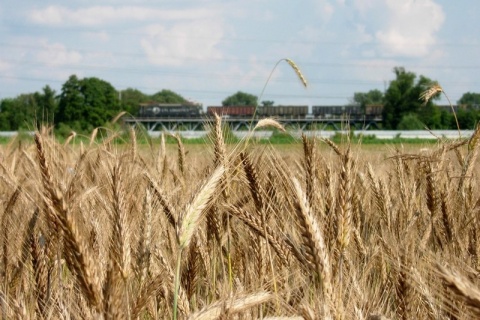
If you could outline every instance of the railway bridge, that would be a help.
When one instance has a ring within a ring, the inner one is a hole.
[[[332,118],[327,119],[313,118],[289,118],[280,117],[275,119],[277,120],[288,129],[293,129],[307,131],[323,130],[328,129],[339,130],[348,128],[360,130],[379,130],[379,126],[382,122],[382,118],[364,119],[358,119]],[[209,117],[197,118],[166,118],[144,117],[123,117],[125,123],[135,127],[139,125],[143,126],[148,132],[159,131],[206,131],[210,125],[214,122],[214,118]],[[254,119],[246,117],[241,118],[237,117],[226,117],[221,120],[230,127],[232,131],[241,131],[248,130],[251,126],[255,126],[261,118]]]

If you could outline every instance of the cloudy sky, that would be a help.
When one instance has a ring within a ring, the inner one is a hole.
[[[394,77],[392,70],[396,65],[438,81],[454,103],[466,92],[480,92],[480,3],[470,0],[303,0],[294,1],[250,0],[235,1],[227,0],[164,1],[132,0],[75,0],[71,1],[3,0],[0,4],[0,99],[40,90],[47,84],[59,92],[63,83],[74,73],[79,77],[97,77],[109,82],[118,90],[132,87],[149,94],[165,89],[173,90],[190,99],[208,105],[218,105],[226,97],[240,90],[259,95],[275,65],[281,58],[289,58],[296,62],[309,83],[307,90],[303,87],[288,64],[281,62],[274,71],[261,99],[272,100],[277,104],[335,105],[348,103],[355,92],[364,92],[374,89],[383,90]]]

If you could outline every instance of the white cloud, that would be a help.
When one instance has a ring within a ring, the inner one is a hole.
[[[386,3],[388,9],[389,19],[389,23],[385,29],[377,31],[375,35],[382,47],[384,53],[394,55],[414,56],[421,57],[429,54],[431,48],[436,42],[435,34],[439,31],[445,19],[445,16],[441,7],[432,0],[411,0],[405,1],[387,0]]]
[[[48,66],[57,66],[77,64],[82,61],[82,55],[78,52],[73,50],[69,50],[63,45],[59,43],[55,43],[51,44],[47,42],[43,42],[39,51],[36,55],[37,60],[42,63]]]
[[[29,12],[28,16],[32,22],[47,25],[75,25],[92,26],[101,25],[118,22],[133,21],[144,21],[157,20],[161,21],[184,20],[189,20],[203,18],[213,18],[216,14],[215,10],[204,8],[194,8],[182,10],[165,10],[139,6],[123,6],[119,7],[109,6],[94,6],[83,8],[73,9],[62,6],[53,5],[42,9],[36,9]]]
[[[377,0],[353,0],[353,5],[355,9],[363,15],[364,14],[372,8],[374,7],[375,3],[376,2],[380,2]],[[382,2],[384,1],[379,1]]]
[[[0,72],[5,72],[12,68],[12,65],[9,63],[1,59],[0,60]]]
[[[433,0],[350,0],[349,3],[354,11],[354,23],[365,26],[359,34],[369,34],[378,45],[377,54],[383,57],[423,57],[431,54],[434,46],[437,42],[436,35],[444,23],[445,15],[442,7]]]
[[[181,65],[185,63],[186,59],[204,60],[221,58],[223,56],[221,51],[217,47],[223,36],[223,23],[219,20],[198,20],[193,22],[178,23],[171,27],[166,27],[160,24],[149,25],[146,30],[147,36],[141,39],[141,45],[145,52],[149,61],[154,64],[159,65]]]
[[[109,39],[110,41],[110,35],[105,31],[99,31],[95,32],[87,32],[84,34],[85,38],[96,41],[107,42]]]
[[[331,18],[335,11],[335,7],[328,1],[324,0],[321,0],[316,2],[316,11],[317,13],[321,18],[323,22],[327,22]]]

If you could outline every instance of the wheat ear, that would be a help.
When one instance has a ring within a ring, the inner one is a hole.
[[[185,152],[184,147],[179,134],[175,134],[171,136],[174,137],[177,143],[178,149],[178,159],[179,167],[180,171],[183,176],[185,175]]]
[[[188,246],[194,234],[202,216],[210,204],[220,180],[224,173],[224,168],[220,165],[213,173],[207,182],[203,186],[190,204],[188,204],[186,208],[179,217],[177,233],[177,238],[180,250],[182,250]]]
[[[287,59],[284,60],[290,65],[297,75],[297,76],[302,83],[305,88],[308,86],[307,80],[306,79],[300,69],[297,65],[293,60],[287,58]]]
[[[314,204],[316,199],[315,198],[315,193],[317,189],[316,184],[316,164],[315,143],[315,139],[309,139],[302,133],[302,138],[304,154],[305,182],[306,180],[306,192],[307,198],[310,204]]]
[[[446,286],[449,288],[461,299],[475,312],[477,316],[480,316],[480,290],[475,286],[474,286],[470,280],[454,271],[450,270],[443,266],[437,263],[436,268],[438,272],[441,277],[445,282]]]
[[[263,225],[259,218],[251,213],[244,209],[229,205],[227,208],[228,212],[238,218],[248,226],[257,234],[267,240],[282,261],[284,265],[289,265],[290,255],[289,247],[282,239],[277,236],[270,226],[266,225]]]
[[[130,127],[129,130],[129,134],[131,145],[131,149],[132,157],[133,161],[135,161],[137,156],[137,139],[135,129],[132,127]]]
[[[283,132],[285,132],[285,129],[280,123],[273,119],[269,118],[264,118],[266,119],[261,119],[254,128],[254,130],[265,127],[273,127]]]
[[[75,131],[71,131],[64,143],[63,145],[64,147],[68,145],[72,139],[76,137],[76,133]]]
[[[91,145],[93,144],[98,133],[98,128],[95,128],[92,132],[90,138],[89,146],[93,146]]]
[[[292,178],[295,200],[297,216],[300,223],[302,238],[306,249],[307,259],[314,267],[314,271],[318,274],[323,291],[324,296],[326,300],[325,307],[331,300],[332,289],[331,278],[331,269],[329,253],[328,253],[323,234],[319,225],[312,212],[307,199],[297,179]]]
[[[423,92],[420,95],[419,99],[424,101],[424,105],[426,105],[431,98],[440,93],[444,94],[448,101],[455,119],[459,135],[459,138],[461,138],[461,135],[459,123],[453,106],[448,96],[443,89],[438,83],[435,83],[432,85]]]
[[[236,298],[230,299],[224,299],[224,300],[215,302],[207,306],[203,309],[191,315],[187,320],[211,320],[215,319],[226,318],[221,315],[228,317],[235,313],[240,312],[255,306],[269,301],[273,298],[273,294],[266,292],[257,292],[259,293],[244,295]]]
[[[177,308],[178,294],[180,282],[180,269],[182,252],[188,247],[198,226],[202,216],[210,204],[218,185],[224,173],[224,168],[220,165],[214,172],[197,194],[193,200],[182,213],[179,217],[177,228],[177,241],[179,248],[177,255],[176,271],[175,275],[174,292],[173,319],[177,320]]]
[[[126,111],[122,111],[113,118],[110,123],[113,124],[115,124],[121,117],[127,113]]]
[[[74,273],[87,300],[97,311],[101,312],[101,300],[102,300],[97,277],[93,268],[94,263],[90,256],[87,246],[85,245],[77,224],[72,215],[68,210],[62,192],[54,186],[48,163],[46,159],[45,152],[43,145],[43,140],[39,133],[35,133],[34,139],[36,144],[37,153],[39,161],[43,184],[46,191],[45,197],[45,202],[48,208],[49,215],[48,218],[54,220],[52,223],[58,226],[64,234],[65,250],[64,255],[68,266]]]
[[[474,165],[478,156],[478,151],[480,143],[480,124],[478,124],[468,143],[468,152],[465,158],[464,162],[462,166],[462,173],[459,181],[459,185],[458,190],[462,192],[465,182],[465,180],[470,179],[472,174]]]

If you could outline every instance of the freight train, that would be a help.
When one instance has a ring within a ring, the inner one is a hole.
[[[246,118],[256,116],[262,118],[266,117],[289,118],[302,119],[306,118],[313,119],[333,119],[348,118],[353,120],[366,119],[380,119],[382,114],[383,105],[368,105],[364,108],[357,106],[312,106],[312,112],[309,114],[309,107],[305,105],[290,105],[284,106],[281,105],[277,106],[258,106],[255,113],[255,106],[207,106],[206,116],[211,117],[216,114],[225,118]],[[152,118],[195,118],[206,117],[201,105],[193,104],[173,104],[151,103],[144,103],[139,105],[139,117]]]

